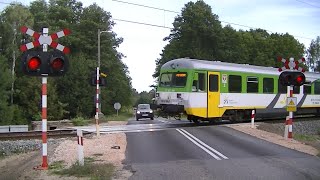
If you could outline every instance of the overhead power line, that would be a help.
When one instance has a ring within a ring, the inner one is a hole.
[[[320,8],[320,6],[317,6],[313,4],[303,1],[299,0],[295,0],[298,2],[306,4],[310,6],[317,7],[315,8]]]
[[[11,3],[4,2],[0,2],[0,4],[6,4],[10,5]]]
[[[130,23],[143,25],[157,27],[161,28],[172,29],[172,28],[164,26],[159,25],[151,24],[140,22],[127,20],[119,19],[112,19],[116,21],[126,22]]]
[[[124,1],[116,0],[112,0],[112,1],[120,3],[127,4],[135,6],[143,7],[151,9],[159,10],[174,13],[179,14],[179,12],[156,7],[148,6],[140,4],[133,3]],[[157,27],[166,28],[173,29],[168,27],[156,25],[143,23],[134,21],[127,20],[113,19],[116,20],[126,22],[133,23],[137,24],[146,25]],[[246,25],[225,21],[219,20],[222,22],[228,24],[236,25],[237,26],[244,27],[252,29],[259,29],[259,28]],[[312,40],[312,38],[305,37],[301,36],[293,35],[295,37],[306,39]],[[275,33],[278,33],[270,30],[264,29],[268,32]],[[298,1],[300,0],[295,0]]]
[[[164,11],[175,13],[179,13],[178,12],[170,10],[160,8],[149,6],[139,4],[128,2],[117,0],[111,0],[119,3],[122,3],[132,5],[143,7],[153,9]]]

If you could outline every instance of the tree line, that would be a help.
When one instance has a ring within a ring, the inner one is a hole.
[[[97,35],[98,29],[109,31],[101,34],[101,71],[107,73],[106,82],[106,87],[101,89],[101,105],[103,114],[110,114],[114,113],[113,103],[120,102],[123,107],[132,106],[132,88],[127,66],[122,62],[123,54],[117,51],[117,47],[122,43],[123,39],[116,34],[112,29],[115,24],[110,13],[104,10],[95,3],[87,7],[83,7],[82,3],[75,0],[50,0],[47,2],[43,0],[32,1],[28,7],[21,4],[12,4],[8,6],[1,12],[0,19],[0,50],[0,124],[22,124],[29,123],[33,120],[41,120],[41,79],[38,77],[32,77],[23,75],[21,69],[21,53],[19,50],[20,45],[29,42],[33,40],[30,36],[20,33],[20,27],[26,26],[38,32],[42,32],[42,27],[49,27],[49,34],[68,28],[72,31],[71,35],[59,39],[59,43],[71,48],[71,53],[68,57],[70,64],[69,71],[62,77],[48,77],[48,120],[57,120],[79,116],[86,117],[91,117],[95,111],[94,99],[96,90],[89,82],[92,74],[97,66]]]
[[[173,28],[168,36],[163,39],[169,42],[160,53],[161,57],[156,60],[156,68],[153,77],[158,78],[161,66],[172,59],[186,57],[213,61],[214,60],[233,63],[241,63],[264,66],[279,67],[283,65],[275,60],[279,56],[287,58],[292,56],[296,59],[303,57],[307,55],[306,69],[316,70],[320,71],[320,38],[314,39],[308,49],[290,34],[269,33],[265,30],[261,29],[251,29],[246,31],[242,30],[236,30],[230,25],[223,27],[217,15],[213,13],[211,7],[201,0],[187,3],[180,13],[175,19],[173,23]]]
[[[124,55],[116,50],[123,41],[112,29],[116,24],[112,19],[111,13],[104,10],[95,3],[85,8],[82,3],[76,0],[35,0],[27,6],[20,4],[12,4],[6,7],[0,14],[0,124],[22,124],[41,119],[41,79],[37,77],[31,77],[23,75],[21,69],[21,53],[19,49],[20,45],[34,40],[29,35],[21,34],[19,30],[21,26],[26,26],[40,33],[43,27],[48,27],[50,34],[66,28],[71,30],[71,35],[59,39],[59,43],[71,48],[71,53],[68,57],[70,61],[70,70],[62,77],[48,78],[48,120],[70,119],[78,116],[87,117],[92,117],[95,112],[94,106],[95,88],[89,84],[90,78],[97,65],[97,29],[109,31],[101,34],[101,71],[107,74],[105,87],[101,91],[101,102],[102,112],[108,115],[114,113],[113,104],[119,101],[123,107],[130,108],[140,103],[152,103],[155,91],[138,93],[132,86],[128,68],[122,61]],[[308,49],[290,34],[269,33],[264,29],[236,30],[229,25],[223,27],[217,15],[212,12],[211,7],[203,1],[189,2],[182,8],[181,13],[174,19],[172,32],[163,40],[168,42],[160,54],[160,58],[156,60],[156,68],[153,77],[158,79],[161,66],[170,60],[177,58],[186,57],[209,60],[217,60],[227,62],[279,67],[280,63],[276,61],[276,56],[300,58],[307,53],[307,66],[312,70],[320,70],[320,37],[312,41]]]

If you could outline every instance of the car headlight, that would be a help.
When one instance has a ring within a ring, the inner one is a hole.
[[[137,114],[140,114],[140,111],[137,111]]]
[[[150,113],[153,113],[152,109],[151,111],[150,109]]]

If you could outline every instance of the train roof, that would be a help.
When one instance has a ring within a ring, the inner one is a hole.
[[[217,61],[212,61],[195,59],[185,58],[178,58],[180,59],[176,59],[169,61],[163,65],[161,69],[164,70],[169,70],[177,68],[186,69],[198,69],[205,70],[222,71],[226,71],[243,72],[261,74],[276,75],[280,75],[278,68],[270,67],[258,66],[246,64],[241,64],[229,63]],[[309,72],[305,72],[306,80],[312,82],[316,80],[320,79],[320,74],[318,73]]]

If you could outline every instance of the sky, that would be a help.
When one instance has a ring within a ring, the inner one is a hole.
[[[168,42],[162,40],[169,35],[175,17],[180,14],[182,9],[190,0],[94,0],[77,0],[83,3],[84,7],[91,5],[95,2],[106,11],[110,12],[115,23],[113,30],[119,37],[123,37],[124,41],[117,50],[126,56],[122,61],[128,66],[129,74],[132,79],[132,86],[139,92],[152,90],[151,85],[156,84],[155,79],[151,76],[155,71],[156,66],[155,61],[159,58],[164,47]],[[211,6],[213,13],[219,16],[219,20],[221,21],[223,26],[229,24],[236,29],[249,30],[249,27],[265,29],[272,33],[288,33],[292,35],[307,48],[309,47],[311,40],[320,35],[320,1],[316,0],[215,0],[204,0],[204,2]],[[149,26],[121,21],[119,20],[131,21],[155,25],[163,27]],[[127,4],[121,2],[127,2],[146,6],[160,8],[155,9]],[[0,10],[7,4],[1,4],[1,2],[13,2],[10,0],[0,0]],[[22,2],[28,6],[30,0]],[[165,11],[169,10],[174,12]]]

